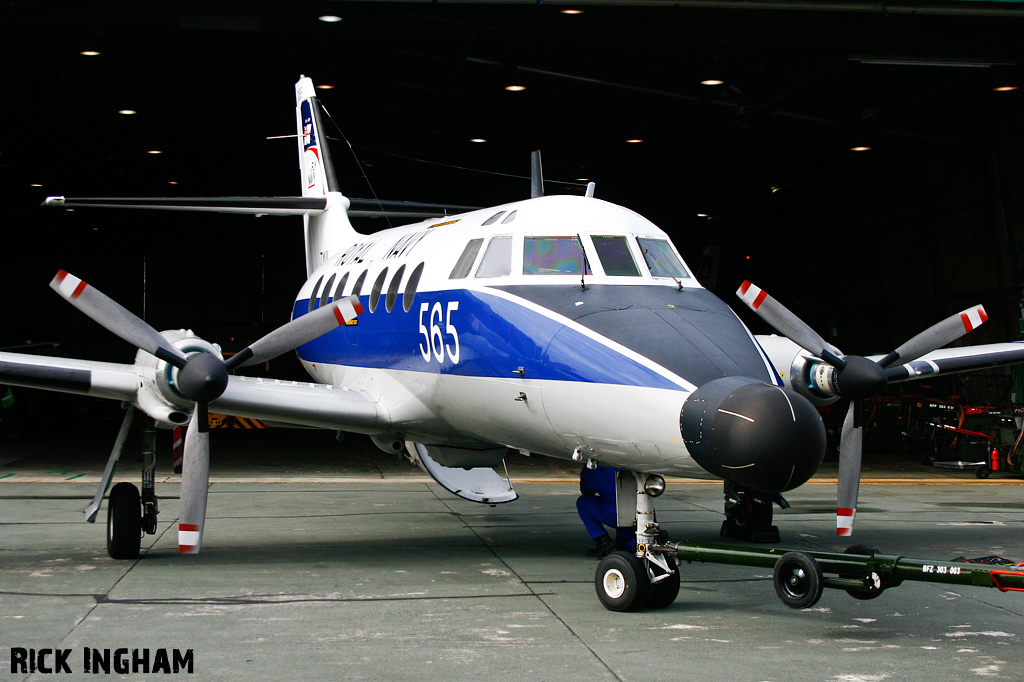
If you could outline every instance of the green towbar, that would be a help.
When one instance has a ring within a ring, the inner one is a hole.
[[[1024,591],[1024,565],[977,563],[966,561],[935,561],[883,554],[868,545],[853,545],[843,553],[836,553],[705,543],[670,542],[650,549],[675,556],[679,562],[698,562],[740,565],[773,569],[773,583],[778,596],[788,606],[799,609],[810,607],[817,603],[825,587],[842,589],[855,598],[864,600],[876,598],[887,589],[898,586],[905,581],[917,581],[996,588],[1002,591]]]

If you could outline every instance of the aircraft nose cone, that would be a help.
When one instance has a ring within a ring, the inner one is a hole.
[[[710,473],[754,490],[771,493],[788,491],[806,482],[820,466],[824,455],[826,438],[824,426],[814,406],[800,395],[790,390],[743,377],[728,377],[710,382],[701,387],[688,398],[681,411],[680,428],[685,444],[694,460]]]

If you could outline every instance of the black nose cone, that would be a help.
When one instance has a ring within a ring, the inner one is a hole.
[[[681,432],[686,446],[695,461],[712,474],[762,492],[782,492],[795,488],[807,481],[819,467],[824,455],[826,438],[824,426],[814,406],[807,400],[793,391],[742,377],[729,377],[709,382],[693,393],[683,406],[680,419]]]

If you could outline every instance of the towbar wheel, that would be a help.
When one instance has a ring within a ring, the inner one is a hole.
[[[804,552],[791,552],[782,556],[776,564],[773,573],[773,584],[780,599],[788,606],[795,609],[802,609],[810,607],[817,603],[822,594],[824,585],[822,571],[818,563],[811,555]]]

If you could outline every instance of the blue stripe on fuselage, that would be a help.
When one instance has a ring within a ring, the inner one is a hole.
[[[517,369],[522,366],[525,378],[534,379],[617,384],[684,390],[681,386],[641,363],[622,354],[597,340],[527,307],[501,297],[481,292],[462,290],[417,293],[410,312],[403,311],[403,295],[399,294],[391,312],[386,311],[383,295],[374,313],[369,312],[369,296],[360,297],[365,312],[359,316],[357,325],[341,327],[297,349],[300,358],[306,362],[359,367],[429,372],[481,377],[513,378]],[[308,298],[294,302],[293,318],[308,312]]]

